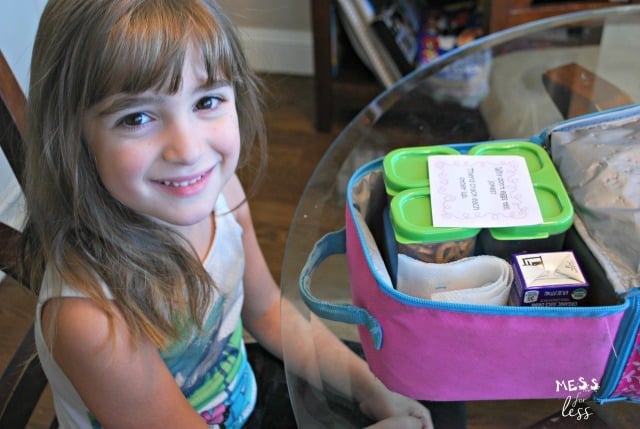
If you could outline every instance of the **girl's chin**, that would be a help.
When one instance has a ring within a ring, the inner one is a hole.
[[[173,229],[182,230],[198,226],[206,222],[210,222],[211,216],[213,213],[213,207],[209,210],[201,210],[196,213],[192,212],[181,215],[172,216],[170,215],[150,216],[154,221],[158,223]]]

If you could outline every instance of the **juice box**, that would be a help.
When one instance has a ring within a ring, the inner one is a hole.
[[[513,254],[512,259],[512,264],[514,271],[514,283],[512,287],[511,298],[512,305],[529,306],[576,306],[585,304],[589,285],[572,251],[559,251],[557,252],[527,253]]]

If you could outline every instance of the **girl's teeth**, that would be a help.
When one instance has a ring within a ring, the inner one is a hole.
[[[179,187],[184,187],[189,186],[196,183],[197,182],[202,179],[203,175],[188,181],[179,182],[165,181],[161,182],[166,186]]]

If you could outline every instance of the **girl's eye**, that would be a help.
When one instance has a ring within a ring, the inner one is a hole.
[[[138,127],[143,125],[151,121],[151,117],[144,113],[139,112],[130,114],[121,119],[117,124],[127,127]]]
[[[210,110],[215,108],[221,101],[219,97],[212,96],[208,96],[200,99],[196,104],[196,109],[201,110]]]

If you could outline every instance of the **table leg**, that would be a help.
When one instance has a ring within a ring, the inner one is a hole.
[[[316,127],[318,131],[329,131],[331,127],[333,109],[331,47],[330,25],[331,21],[331,9],[330,0],[312,0],[312,20],[314,61],[315,85],[315,109]]]

